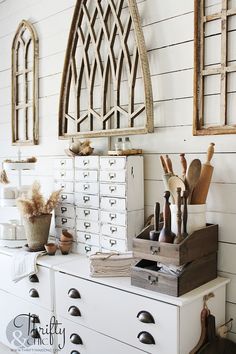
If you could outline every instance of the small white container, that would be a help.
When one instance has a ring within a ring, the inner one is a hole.
[[[0,223],[0,239],[5,240],[15,240],[16,238],[16,229],[15,225],[7,223]]]
[[[18,196],[17,188],[11,187],[4,187],[0,189],[0,198],[3,199],[16,199]]]
[[[206,226],[206,204],[200,204],[198,205],[187,205],[188,210],[187,229],[188,234],[190,234],[195,231]],[[173,232],[177,234],[177,214],[176,216],[177,211],[177,207],[174,203],[170,205],[171,213],[171,227]],[[183,213],[183,204],[181,207],[182,213]],[[182,231],[183,233],[183,229],[182,227]],[[183,214],[182,215],[183,218]]]

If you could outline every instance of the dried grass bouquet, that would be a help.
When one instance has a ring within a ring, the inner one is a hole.
[[[59,202],[59,198],[61,190],[56,191],[52,192],[48,200],[46,202],[41,192],[41,186],[39,182],[35,181],[32,186],[30,191],[28,193],[27,197],[22,197],[17,199],[17,205],[22,215],[27,218],[31,218],[42,215],[46,215],[51,214],[51,213]]]

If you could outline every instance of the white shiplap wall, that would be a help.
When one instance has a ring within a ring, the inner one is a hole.
[[[216,143],[216,152],[213,162],[215,169],[214,177],[208,201],[208,221],[220,224],[219,263],[218,269],[225,277],[230,277],[232,281],[228,288],[227,303],[228,317],[235,317],[232,332],[236,332],[236,167],[236,140],[234,135],[209,137],[192,137],[193,81],[193,0],[138,0],[149,57],[155,104],[155,134],[131,137],[132,146],[142,148],[145,153],[145,198],[146,216],[152,212],[153,203],[162,198],[163,189],[159,159],[159,154],[167,153],[171,156],[176,172],[180,172],[179,153],[185,152],[189,161],[198,155],[204,162],[206,148],[212,140]],[[61,76],[68,34],[74,7],[76,0],[7,0],[0,3],[0,159],[16,156],[17,148],[11,146],[10,115],[10,95],[11,89],[10,82],[10,63],[11,43],[18,24],[23,18],[30,20],[35,26],[38,33],[40,44],[40,56],[39,67],[40,79],[39,83],[40,93],[40,146],[23,147],[21,152],[25,155],[34,155],[38,157],[38,163],[35,172],[25,173],[25,184],[30,183],[36,176],[42,183],[46,191],[52,190],[52,158],[56,155],[63,155],[67,142],[57,140],[58,122],[57,124],[58,104]],[[94,139],[93,144],[97,151],[105,151],[108,146],[108,138]],[[13,181],[15,176],[10,176]],[[232,333],[232,338],[236,336]]]

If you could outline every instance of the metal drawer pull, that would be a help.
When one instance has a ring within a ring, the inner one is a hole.
[[[61,195],[61,199],[64,200],[66,200],[67,199],[67,195]]]
[[[148,276],[148,278],[150,285],[155,285],[158,281],[158,277],[153,276],[149,275],[151,276]]]
[[[30,333],[32,338],[37,339],[41,338],[40,337],[40,335],[37,329],[32,329]]]
[[[60,163],[61,166],[65,165],[65,161],[63,160],[61,160]]]
[[[115,240],[109,240],[111,246],[113,246],[117,244],[117,241]]]
[[[82,345],[83,343],[81,337],[77,334],[73,333],[70,337],[70,339],[71,343],[79,345]]]
[[[71,306],[68,310],[69,314],[72,316],[77,317],[81,317],[81,313],[79,309],[75,306]]]
[[[68,292],[68,296],[71,298],[76,299],[81,298],[80,294],[78,290],[74,288],[71,288]]]
[[[73,350],[70,354],[81,354],[77,351]]]
[[[149,312],[145,311],[140,311],[137,316],[137,317],[140,322],[147,323],[153,323],[154,325],[155,321],[153,317]]]
[[[87,254],[89,252],[91,251],[91,247],[89,246],[85,246],[85,250]]]
[[[114,160],[109,160],[109,165],[111,166],[115,164],[116,162],[116,160],[112,159]]]
[[[60,185],[61,189],[65,189],[65,184],[62,184]]]
[[[32,283],[39,283],[39,280],[37,275],[35,274],[29,276],[29,281]]]
[[[141,343],[145,344],[149,344],[150,346],[150,344],[154,345],[155,343],[155,341],[152,335],[149,333],[145,331],[141,332],[140,332],[137,337]]]
[[[84,215],[86,216],[90,215],[90,210],[84,210]]]
[[[83,199],[85,203],[89,201],[90,199],[90,197],[86,196],[84,196]]]
[[[29,293],[30,297],[35,298],[39,298],[39,294],[37,290],[33,288],[29,290]]]
[[[113,233],[117,232],[117,227],[112,227],[111,225],[110,229],[111,233]]]
[[[150,247],[150,251],[152,255],[156,255],[156,254],[160,253],[160,247],[152,246]]]
[[[39,316],[34,314],[33,314],[29,317],[31,317],[31,322],[35,324],[39,324],[40,322]]]
[[[85,166],[89,164],[89,160],[83,160],[83,165]]]
[[[112,199],[114,200],[110,199],[109,202],[111,206],[116,204],[116,200]]]
[[[68,210],[67,209],[66,207],[61,207],[61,212],[64,213]]]
[[[114,179],[116,176],[116,174],[114,173],[109,173],[109,177],[110,179]]]
[[[65,176],[65,172],[60,172],[60,176],[63,177]]]
[[[109,216],[112,221],[114,219],[118,216],[115,214],[111,214],[110,212]]]
[[[64,224],[68,222],[69,221],[65,218],[62,218],[61,220],[63,225]]]
[[[84,172],[83,175],[84,179],[85,178],[89,176],[89,172]]]
[[[89,185],[88,184],[84,184],[83,187],[83,189],[84,191],[89,189]]]
[[[116,186],[110,186],[109,189],[111,193],[115,191],[116,191],[117,187],[116,189]]]
[[[86,241],[90,239],[91,239],[91,235],[87,234],[85,234],[84,237]]]

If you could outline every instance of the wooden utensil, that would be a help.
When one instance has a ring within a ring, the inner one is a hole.
[[[185,180],[187,168],[187,162],[185,158],[185,154],[183,153],[181,154],[180,155],[180,159],[182,167],[182,176],[183,180]]]
[[[188,190],[185,190],[183,193],[183,236],[184,238],[188,236],[187,229],[187,220],[188,216],[187,205],[188,194],[189,194]]]
[[[161,163],[164,173],[164,174],[168,174],[168,169],[166,165],[166,163],[163,156],[161,154],[160,159]]]
[[[154,211],[154,230],[150,231],[149,236],[151,241],[157,241],[159,237],[159,225],[160,209],[160,203],[156,202],[155,204]]]
[[[193,190],[197,184],[199,180],[201,172],[201,161],[198,159],[194,159],[190,164],[187,170],[186,177],[186,181],[188,192],[189,190],[188,204],[191,204],[191,202]]]
[[[172,173],[170,174],[174,175],[172,164],[172,162],[168,155],[166,155],[166,164],[168,171],[168,173]]]
[[[175,235],[171,230],[171,213],[169,204],[170,192],[168,191],[166,191],[164,195],[165,200],[163,212],[164,222],[164,224],[159,236],[159,242],[172,243],[174,242]]]
[[[163,156],[160,156],[160,159],[161,163],[164,173],[162,177],[163,182],[165,191],[168,190],[169,190],[168,183],[169,178],[173,176],[173,173],[169,173],[168,170],[168,168],[165,160]],[[169,161],[169,165],[172,170],[172,168],[171,161],[170,163]],[[171,202],[174,202],[172,196],[171,197]]]
[[[174,243],[177,244],[181,243],[183,240],[184,239],[182,234],[181,231],[182,220],[181,203],[181,189],[179,186],[177,189],[177,201],[176,203],[177,207],[177,211],[176,215],[177,219],[177,234],[174,240]]]
[[[182,179],[181,179],[177,176],[173,176],[169,178],[168,183],[168,188],[172,195],[174,200],[174,203],[177,204],[177,188],[181,188],[181,190],[185,191],[185,184]]]
[[[211,160],[213,156],[214,152],[214,148],[215,144],[213,143],[212,142],[208,148],[207,155],[207,160],[205,164],[203,164],[200,177],[198,182],[194,189],[192,196],[192,200],[191,203],[194,204],[205,204],[206,202],[207,197],[211,181],[214,168],[211,164]]]

